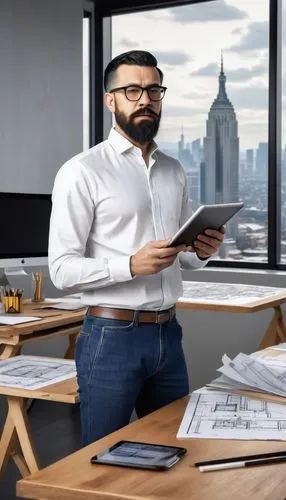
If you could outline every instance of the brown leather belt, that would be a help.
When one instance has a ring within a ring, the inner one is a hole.
[[[90,315],[110,319],[130,321],[136,321],[139,323],[157,323],[161,324],[166,322],[170,320],[174,317],[176,310],[175,305],[172,308],[160,311],[140,311],[134,310],[113,308],[96,306],[90,306],[87,311],[87,315]]]

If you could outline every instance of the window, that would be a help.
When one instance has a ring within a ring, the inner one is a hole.
[[[216,260],[238,265],[268,267],[268,198],[269,194],[268,163],[268,138],[269,22],[269,0],[218,0],[144,12],[112,16],[112,57],[122,52],[133,49],[143,49],[151,51],[158,58],[158,63],[164,73],[164,83],[168,88],[163,104],[163,116],[157,140],[161,149],[180,160],[189,178],[189,193],[194,210],[203,203],[216,203],[242,200],[246,205],[233,222],[228,224],[226,241]],[[286,241],[286,201],[285,197],[283,225]],[[281,261],[286,263],[286,249],[281,244]]]

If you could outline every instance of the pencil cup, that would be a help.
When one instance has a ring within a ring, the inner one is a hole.
[[[42,285],[43,277],[43,273],[44,272],[41,271],[37,272],[32,272],[32,302],[39,302],[44,300]]]
[[[23,305],[22,292],[17,293],[15,292],[8,292],[7,291],[8,295],[3,295],[2,298],[1,298],[5,313],[21,313],[23,308]]]

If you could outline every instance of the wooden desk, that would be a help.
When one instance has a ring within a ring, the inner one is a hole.
[[[274,308],[274,315],[260,344],[259,349],[282,342],[286,342],[286,330],[283,320],[281,306],[286,300],[286,289],[237,284],[219,283],[192,282],[184,282],[184,296],[177,301],[177,309],[188,309],[245,313],[253,313],[270,308]],[[65,357],[73,359],[75,340],[84,318],[85,310],[75,311],[62,311],[55,309],[38,309],[43,305],[49,305],[45,303],[35,304],[26,301],[23,312],[27,315],[42,316],[43,320],[12,326],[0,326],[0,353],[2,346],[3,350],[0,356],[0,360],[19,354],[23,345],[30,342],[65,335],[69,335],[69,345]]]
[[[178,309],[184,309],[203,310],[233,313],[253,313],[267,309],[274,308],[274,313],[271,321],[268,326],[264,336],[257,349],[263,349],[269,346],[277,344],[281,342],[286,342],[286,328],[283,321],[283,317],[281,309],[281,305],[286,302],[286,288],[257,286],[240,284],[221,283],[201,282],[190,281],[183,282],[184,292],[182,297],[178,299],[177,305]]]
[[[228,500],[285,500],[286,493],[285,464],[281,464],[243,469],[226,470],[209,473],[201,473],[192,466],[194,462],[208,459],[281,450],[285,449],[285,443],[260,441],[207,440],[203,439],[177,440],[176,435],[188,398],[183,398],[149,415],[57,462],[52,465],[17,482],[17,495],[28,499],[89,500]],[[125,439],[184,446],[188,448],[188,455],[171,470],[166,472],[147,471],[102,465],[92,465],[88,462],[93,455],[121,439]]]
[[[27,390],[0,386],[0,395],[7,395],[8,407],[8,412],[0,441],[0,475],[4,470],[10,455],[13,458],[22,475],[25,476],[40,469],[39,461],[31,437],[30,427],[27,415],[25,400],[30,399],[40,399],[65,403],[70,403],[74,404],[79,401],[79,397],[77,389],[77,383],[75,378],[71,378],[36,390]]]
[[[43,340],[49,338],[67,335],[69,336],[69,345],[65,357],[71,359],[74,357],[74,347],[76,338],[81,326],[85,313],[85,309],[74,311],[70,311],[54,309],[40,309],[41,306],[50,305],[46,302],[34,304],[28,301],[24,303],[23,315],[39,316],[42,320],[10,326],[0,326],[0,359],[6,359],[20,353],[23,345],[38,340]]]

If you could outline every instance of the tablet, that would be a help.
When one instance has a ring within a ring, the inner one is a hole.
[[[243,202],[239,202],[235,203],[220,204],[208,205],[203,205],[197,209],[194,213],[185,223],[173,237],[169,246],[176,246],[182,244],[189,245],[193,243],[199,234],[203,234],[206,229],[215,229],[217,230],[222,226],[244,206]]]
[[[131,441],[120,441],[109,448],[99,453],[91,458],[91,463],[95,464],[97,463],[122,466],[155,470],[166,470],[174,466],[187,451],[186,448],[164,445]]]

